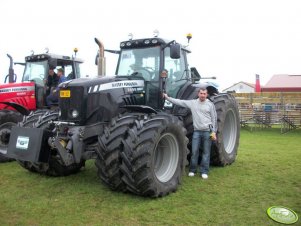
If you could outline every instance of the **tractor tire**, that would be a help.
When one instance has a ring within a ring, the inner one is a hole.
[[[0,163],[4,162],[13,161],[14,159],[4,156],[6,155],[8,146],[11,129],[13,126],[17,125],[18,122],[22,121],[23,115],[15,111],[7,110],[0,110]]]
[[[127,114],[120,115],[112,119],[110,124],[104,128],[104,132],[103,135],[99,136],[96,151],[97,149],[97,158],[95,164],[98,169],[98,176],[104,184],[108,185],[112,190],[121,191],[125,191],[125,186],[121,179],[120,168],[120,162],[121,142],[125,137],[128,128],[132,126],[137,117],[137,115],[126,113]]]
[[[189,110],[189,112],[185,118],[184,116],[183,122],[185,127],[187,131],[187,135],[185,136],[187,136],[189,140],[188,144],[188,148],[191,152],[192,142],[192,138],[194,129],[193,125],[193,121],[191,112]]]
[[[188,140],[186,136],[186,129],[184,128],[182,123],[177,117],[163,113],[161,113],[154,115],[146,115],[143,119],[135,121],[135,124],[128,131],[127,137],[123,143],[123,149],[121,153],[122,162],[120,168],[123,174],[122,179],[127,186],[127,190],[131,192],[142,196],[161,197],[176,191],[181,181],[182,175],[184,171],[188,152],[187,146]]]
[[[220,94],[215,96],[213,100],[216,109],[217,115],[217,128],[218,126],[217,135],[217,141],[213,142],[211,153],[211,164],[218,166],[223,166],[232,164],[235,160],[237,155],[237,150],[239,145],[240,131],[240,127],[239,112],[237,104],[234,97],[230,94]]]
[[[52,176],[67,176],[76,173],[84,166],[85,162],[83,160],[79,163],[75,163],[68,166],[63,165],[60,159],[57,154],[52,152],[48,163],[34,163],[25,161],[18,161],[22,167],[32,172],[36,172],[47,175]],[[39,111],[37,114],[33,113],[31,117],[29,117],[23,121],[23,125],[36,128],[41,128],[46,130],[50,130],[54,129],[54,124],[49,122],[58,119],[58,111],[46,111],[46,113],[41,116]],[[35,118],[35,120],[32,119]]]
[[[39,119],[41,117],[48,112],[50,111],[46,109],[38,109],[40,110],[30,112],[30,114],[29,115],[24,117],[22,122],[18,124],[20,125],[18,126],[25,127],[31,128],[35,126],[34,125]]]

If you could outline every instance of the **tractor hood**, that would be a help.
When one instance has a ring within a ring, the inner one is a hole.
[[[128,76],[101,76],[103,77],[95,78],[96,79],[82,78],[76,79],[64,82],[65,83],[60,84],[60,88],[76,87],[78,86],[83,87],[83,86],[88,88],[89,92],[97,91],[101,91],[111,89],[120,88],[139,87],[143,87],[144,85],[144,80],[142,79],[132,78]]]
[[[91,124],[97,122],[106,122],[116,115],[124,111],[124,107],[128,105],[143,105],[145,102],[145,82],[143,79],[135,78],[112,76],[105,76],[93,79],[83,78],[65,82],[60,85],[60,93],[59,104],[61,111],[61,120],[72,122],[79,124]]]

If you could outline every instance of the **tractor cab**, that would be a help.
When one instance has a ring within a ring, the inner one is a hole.
[[[25,59],[26,62],[22,82],[34,81],[37,85],[44,86],[44,81],[47,79],[48,75],[49,68],[62,68],[64,69],[67,80],[78,78],[80,77],[80,64],[84,62],[80,59],[71,57],[47,53],[46,54],[42,54],[27,56]]]
[[[46,54],[41,54],[33,55],[25,57],[25,67],[23,76],[22,83],[31,82],[35,82],[35,91],[36,103],[38,108],[45,106],[45,93],[47,80],[49,72],[49,69],[54,68],[54,71],[57,72],[56,69],[63,68],[66,79],[69,80],[79,78],[81,77],[80,68],[80,64],[83,63],[83,60],[73,57],[53,54],[49,53],[44,53]],[[75,48],[75,54],[77,51]]]
[[[188,68],[186,54],[191,52],[187,49],[174,41],[169,41],[156,37],[153,38],[132,40],[121,42],[120,46],[121,50],[117,67],[116,75],[122,77],[127,77],[130,79],[137,79],[139,78],[144,80],[145,86],[146,105],[150,106],[156,109],[162,108],[162,98],[161,96],[162,92],[167,92],[170,97],[177,97],[180,90],[188,80],[191,80],[190,70]]]

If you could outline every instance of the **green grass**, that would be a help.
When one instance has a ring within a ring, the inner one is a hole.
[[[287,134],[281,135],[279,129],[251,132],[242,129],[239,151],[236,162],[230,166],[222,168],[218,167],[211,167],[210,177],[206,181],[198,177],[190,178],[185,175],[182,183],[177,192],[166,197],[155,199],[146,198],[112,191],[100,183],[96,175],[96,168],[93,161],[88,161],[85,168],[78,174],[66,177],[56,178],[48,177],[28,172],[14,162],[0,164],[0,225],[123,225],[218,225],[222,226],[235,225],[280,225],[269,218],[266,213],[267,209],[274,205],[282,205],[293,209],[301,218],[301,130],[293,131]],[[300,220],[294,225],[301,225]]]

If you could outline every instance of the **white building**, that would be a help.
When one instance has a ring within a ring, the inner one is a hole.
[[[254,93],[255,91],[255,86],[256,85],[245,82],[241,82],[243,81],[239,82],[223,90],[222,92],[228,92],[245,93]]]

